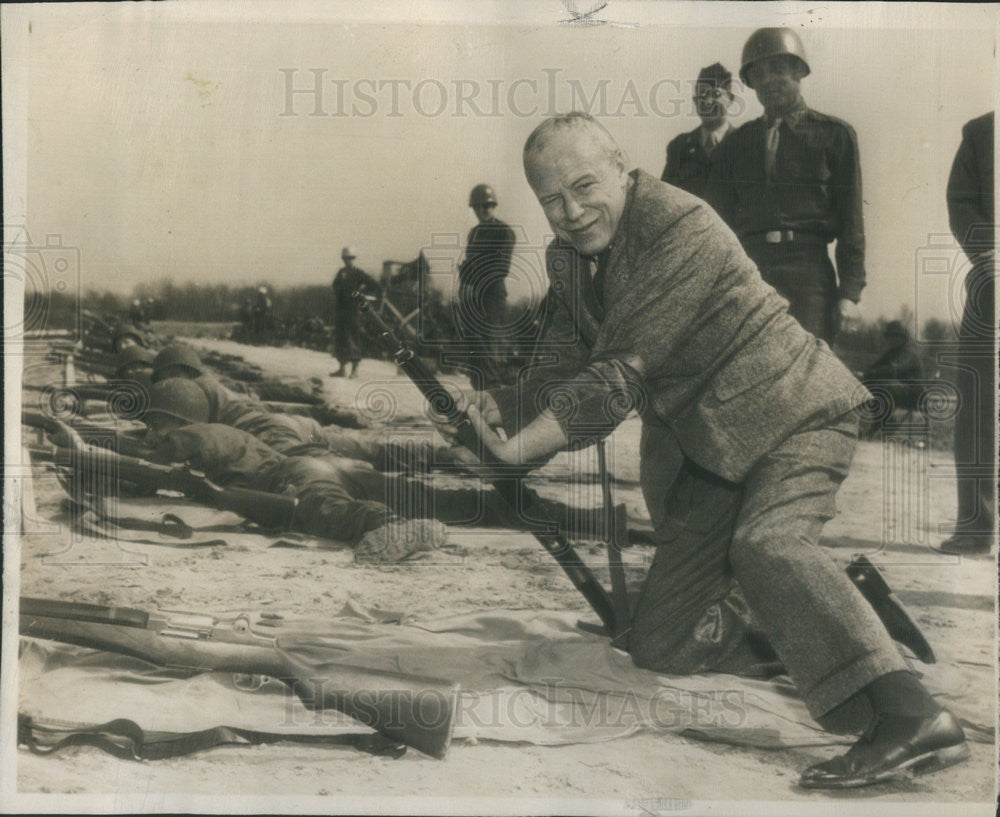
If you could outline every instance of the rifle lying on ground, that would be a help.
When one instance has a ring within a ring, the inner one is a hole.
[[[106,413],[122,419],[131,420],[139,419],[147,407],[149,397],[148,386],[132,379],[119,379],[102,382],[85,382],[72,385],[42,386],[25,385],[25,390],[37,392],[40,406],[57,414],[81,416],[94,413]]]
[[[145,612],[140,610],[22,597],[20,601],[20,634],[129,655],[163,667],[262,676],[278,679],[290,687],[309,710],[337,709],[393,741],[411,746],[436,758],[444,758],[450,743],[457,703],[459,684],[434,678],[341,664],[343,652],[307,635],[282,634],[282,617],[271,614],[229,614],[222,616],[174,611]]]
[[[298,501],[295,497],[235,487],[219,487],[201,472],[178,465],[161,465],[85,443],[77,431],[58,420],[36,412],[22,412],[22,422],[26,425],[43,429],[59,438],[52,461],[71,470],[80,481],[79,487],[86,493],[118,493],[120,481],[131,482],[148,489],[175,491],[210,506],[234,512],[264,526],[291,530]]]
[[[492,470],[489,480],[502,498],[515,511],[529,516],[537,501],[537,495],[521,483],[526,470],[519,467],[514,468],[499,461],[481,442],[464,410],[459,408],[453,396],[416,355],[372,309],[363,293],[355,292],[354,297],[360,309],[376,326],[382,339],[391,350],[394,362],[404,371],[423,394],[432,408],[458,427],[458,440]],[[615,637],[628,631],[631,622],[620,621],[610,596],[562,533],[535,532],[534,536],[556,560],[574,585],[586,599],[603,624],[608,634]]]

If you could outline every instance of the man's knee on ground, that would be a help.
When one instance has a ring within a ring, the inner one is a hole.
[[[692,674],[699,671],[701,662],[697,656],[682,648],[676,639],[665,638],[662,630],[637,630],[633,628],[630,634],[629,651],[634,665],[640,668],[671,674],[680,675]]]

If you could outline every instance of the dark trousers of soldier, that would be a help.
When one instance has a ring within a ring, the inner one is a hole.
[[[502,383],[501,366],[503,328],[506,312],[506,289],[503,279],[462,285],[459,294],[456,324],[460,338],[464,345],[465,363],[474,387],[487,388]]]
[[[994,313],[996,269],[987,263],[970,272],[966,280],[966,299],[959,335],[959,362],[956,380],[959,397],[958,411],[955,420],[954,447],[958,487],[958,533],[989,536],[994,528],[996,512],[995,483],[996,476],[994,468],[996,413],[995,399],[996,375],[994,351],[995,317]]]
[[[827,245],[817,238],[800,242],[793,241],[772,244],[755,235],[744,240],[744,248],[759,269],[764,280],[790,302],[789,312],[808,331],[831,344],[839,328],[838,297],[835,271],[827,251]]]
[[[356,364],[361,360],[361,332],[357,315],[357,309],[352,303],[347,306],[336,310],[334,322],[334,355],[343,369],[348,362]]]
[[[862,430],[863,436],[867,438],[879,433],[891,418],[895,409],[918,409],[924,385],[901,380],[873,379],[865,378],[861,383],[874,395],[869,405],[870,422]]]
[[[644,476],[643,487],[660,542],[636,608],[629,648],[636,665],[678,675],[706,671],[760,674],[774,654],[764,647],[761,632],[796,685],[811,714],[829,730],[863,729],[871,712],[862,703],[855,709],[853,695],[885,673],[907,669],[903,657],[870,606],[817,542],[824,524],[835,514],[835,495],[849,468],[857,436],[857,418],[852,413],[828,426],[799,431],[759,461],[740,485],[728,483],[685,463],[668,491],[654,489]],[[668,448],[657,440],[657,428],[644,428],[643,455],[649,463]]]

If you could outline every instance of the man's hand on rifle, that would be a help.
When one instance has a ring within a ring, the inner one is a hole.
[[[502,420],[499,408],[495,400],[488,391],[463,390],[456,399],[459,408],[466,410],[470,408],[476,409],[487,425],[497,427],[501,425]],[[461,448],[457,434],[457,427],[443,415],[435,411],[431,404],[428,408],[429,416],[436,428],[451,446]],[[469,462],[476,462],[474,456]]]

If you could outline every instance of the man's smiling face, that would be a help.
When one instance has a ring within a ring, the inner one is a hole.
[[[525,162],[526,176],[554,231],[584,255],[596,255],[605,249],[613,238],[625,207],[628,183],[624,158],[606,136],[584,126],[563,127],[549,135],[542,146],[528,155]]]

